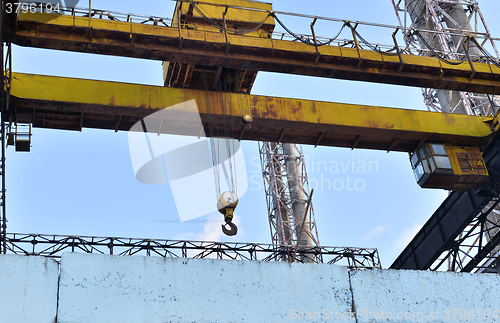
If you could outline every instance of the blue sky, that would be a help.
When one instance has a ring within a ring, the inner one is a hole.
[[[7,208],[9,232],[85,235],[252,242],[270,243],[270,234],[256,142],[242,142],[247,168],[249,188],[235,211],[240,231],[236,237],[230,238],[220,234],[220,222],[214,221],[213,215],[186,222],[180,222],[169,185],[146,185],[135,180],[130,157],[126,132],[119,132],[85,129],[81,132],[34,129],[31,153],[17,153],[10,147],[7,151]],[[388,267],[413,235],[447,196],[447,191],[422,189],[415,183],[407,155],[402,153],[304,146],[310,183],[317,182],[313,202],[321,245],[336,246],[374,247],[379,249],[383,266]],[[252,94],[425,110],[420,88],[415,88],[267,73],[259,72],[253,88]],[[14,46],[13,57],[13,71],[18,72],[157,85],[162,85],[162,73],[161,62],[155,61],[25,48]],[[351,1],[327,0],[293,1],[277,0],[272,2],[275,10],[397,25],[397,20],[390,0],[365,0]],[[92,0],[92,8],[157,16],[171,16],[175,2],[154,0],[140,1]],[[498,2],[494,0],[481,0],[480,6],[493,35],[500,38],[500,25],[494,15],[498,10]],[[370,41],[389,39],[391,31],[374,28],[361,33]],[[308,33],[311,20],[284,19],[294,31]],[[318,23],[318,35],[332,36],[339,29]],[[371,163],[372,169],[364,172],[357,166]],[[348,177],[359,186],[347,187]],[[339,165],[338,172],[330,166]],[[81,0],[79,6],[88,6]],[[356,168],[349,167],[354,161]],[[318,165],[329,165],[327,169]],[[346,184],[339,190],[341,182]]]

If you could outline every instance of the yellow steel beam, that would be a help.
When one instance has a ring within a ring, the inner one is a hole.
[[[226,135],[234,138],[246,140],[278,141],[329,146],[403,151],[412,152],[422,142],[437,142],[468,146],[484,146],[495,131],[494,118],[358,105],[261,96],[232,93],[225,93],[111,82],[14,73],[12,79],[10,116],[17,117],[18,121],[33,122],[35,127],[41,127],[78,130],[87,127],[121,130],[128,130],[139,120],[155,112],[189,100],[195,100],[207,135]],[[183,124],[187,129],[192,126],[181,110],[173,110],[169,115],[174,124]],[[245,131],[241,120],[247,114],[253,117],[252,127]],[[168,133],[175,130],[160,126],[161,132]]]
[[[236,35],[227,35],[227,43],[224,33],[207,31],[154,26],[131,22],[110,21],[65,15],[56,15],[37,13],[20,13],[15,22],[15,27],[7,30],[7,40],[20,45],[111,55],[154,59],[166,61],[207,66],[217,66],[238,69],[266,71],[373,82],[494,94],[500,94],[500,68],[493,65],[474,62],[473,67],[467,62],[457,66],[444,63],[435,58],[409,55],[402,55],[402,62],[395,56],[382,55],[373,51],[331,46],[314,47],[305,43],[265,38]]]

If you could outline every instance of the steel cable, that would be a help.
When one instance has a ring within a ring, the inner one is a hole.
[[[475,38],[471,37],[470,38],[481,52],[489,62],[493,63],[494,65],[500,68],[500,62],[493,57],[477,42]]]
[[[462,64],[465,60],[465,57],[462,58],[459,62],[455,62],[451,61],[446,57],[445,56],[440,54],[433,49],[424,38],[417,29],[416,34],[418,38],[427,49],[429,49],[433,55],[439,59],[439,60],[451,65],[458,65]]]
[[[214,21],[204,13],[202,11],[194,2],[193,0],[190,0],[190,3],[197,12],[207,21],[222,32],[225,32],[230,34],[239,35],[245,35],[255,31],[261,27],[263,25],[264,25],[267,20],[271,15],[269,13],[264,20],[263,20],[253,28],[241,31],[233,31],[228,29],[224,26],[219,25],[219,24]]]
[[[342,32],[345,26],[345,23],[335,37],[332,38],[327,41],[323,42],[315,42],[309,38],[305,38],[304,36],[300,36],[291,31],[274,13],[270,13],[273,17],[284,30],[296,40],[304,43],[307,44],[319,47],[331,44],[334,40],[338,38]]]
[[[396,56],[398,55],[397,51],[396,53],[392,53],[393,51],[397,50],[396,46],[395,46],[391,49],[387,51],[382,51],[377,48],[377,46],[375,46],[370,43],[363,38],[353,26],[349,23],[347,23],[347,25],[360,40],[360,41],[372,50],[380,54],[390,56]]]

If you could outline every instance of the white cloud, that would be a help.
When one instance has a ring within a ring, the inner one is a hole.
[[[241,217],[238,217],[235,212],[233,222],[238,226],[238,232],[236,236],[229,237],[225,235],[222,231],[221,226],[224,222],[223,221],[223,215],[218,212],[213,212],[208,216],[208,220],[203,227],[203,232],[199,233],[181,233],[176,236],[176,239],[181,240],[204,241],[220,242],[227,241],[241,241],[241,239],[245,234],[241,227]],[[194,257],[193,256],[200,251],[198,250],[188,250],[188,258]],[[212,254],[205,258],[216,258],[216,254]]]
[[[245,236],[245,232],[242,228],[241,223],[241,218],[235,212],[233,221],[238,228],[238,232],[236,236],[230,237],[225,235],[222,231],[221,226],[224,222],[223,219],[223,215],[218,212],[212,212],[208,217],[207,221],[203,227],[203,232],[199,233],[189,232],[191,233],[179,233],[176,237],[177,240],[207,241],[217,242],[228,241],[241,241],[241,238]]]
[[[364,238],[365,240],[369,240],[376,236],[381,234],[386,231],[389,227],[389,225],[384,226],[378,225],[375,228],[366,234]]]
[[[409,229],[407,229],[403,230],[399,238],[397,239],[396,240],[394,244],[394,248],[399,249],[405,248],[408,244],[420,230],[422,227],[422,225],[415,225],[415,226]]]

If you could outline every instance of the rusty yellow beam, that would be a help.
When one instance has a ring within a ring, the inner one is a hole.
[[[12,77],[10,114],[25,122],[33,121],[35,127],[79,130],[83,127],[123,130],[128,130],[139,120],[155,112],[189,100],[195,100],[207,135],[228,135],[234,138],[248,140],[279,141],[328,146],[404,151],[413,151],[422,142],[438,142],[469,146],[484,146],[495,132],[495,118],[439,113],[391,108],[239,94],[169,88],[164,87],[15,73]],[[184,124],[187,130],[191,125],[180,111],[174,110],[170,115],[174,123]],[[245,131],[240,119],[247,114],[253,117],[252,127]],[[164,127],[160,130],[167,133],[171,130]]]
[[[148,25],[131,22],[110,21],[65,15],[56,15],[37,13],[20,13],[15,20],[15,26],[6,33],[7,40],[19,45],[111,55],[153,59],[188,64],[285,73],[403,85],[494,94],[500,94],[500,68],[493,65],[473,62],[474,71],[467,62],[457,66],[444,63],[435,58],[409,55],[402,55],[403,65],[397,56],[382,55],[373,51],[331,46],[315,47],[304,43],[266,38],[235,35],[228,35],[227,43],[224,33],[201,30],[183,29]]]

